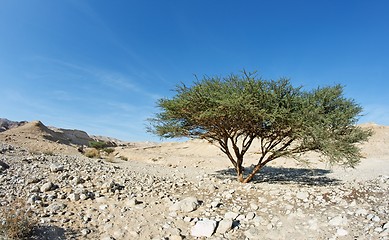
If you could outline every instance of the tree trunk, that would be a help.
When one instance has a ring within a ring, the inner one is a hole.
[[[243,172],[243,168],[241,164],[239,165],[238,163],[236,166],[237,177],[238,181],[243,183],[244,181]]]
[[[247,183],[249,182],[253,179],[255,175],[263,166],[262,164],[257,164],[259,165],[256,165],[252,172],[245,178],[244,177],[243,181],[239,181],[243,183]]]

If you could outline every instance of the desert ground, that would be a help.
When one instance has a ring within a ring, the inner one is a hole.
[[[29,239],[212,239],[389,239],[389,127],[363,123],[362,127],[372,129],[374,134],[369,141],[360,145],[364,157],[355,169],[347,169],[320,162],[317,155],[308,153],[305,157],[313,164],[300,164],[291,159],[280,159],[271,163],[260,172],[251,183],[245,184],[238,183],[229,160],[216,146],[201,140],[192,140],[181,142],[150,143],[124,142],[106,137],[114,150],[111,154],[101,151],[101,157],[90,158],[81,153],[89,149],[80,147],[103,137],[90,136],[81,130],[69,130],[46,126],[38,120],[4,128],[0,135],[0,223],[4,224],[10,213],[23,213],[28,210],[28,219],[35,223]],[[255,144],[246,155],[245,166],[249,169],[258,157]],[[7,239],[6,233],[0,231],[0,239]]]

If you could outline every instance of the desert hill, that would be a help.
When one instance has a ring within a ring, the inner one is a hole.
[[[16,121],[12,121],[5,118],[0,118],[0,132],[2,132],[12,128],[20,126],[26,123],[26,121],[22,121],[20,122]]]
[[[64,153],[71,153],[73,154],[77,152],[77,145],[87,145],[88,141],[92,141],[92,138],[89,137],[87,133],[77,130],[71,130],[51,129],[46,126],[40,121],[33,121],[22,124],[24,125],[11,128],[8,130],[0,133],[0,140],[8,143],[17,145],[22,146],[31,151],[49,153],[59,152]]]
[[[74,154],[80,146],[88,146],[90,141],[101,141],[105,142],[110,146],[116,146],[124,143],[125,142],[109,137],[88,135],[85,131],[74,129],[66,129],[46,126],[40,121],[33,121],[29,122],[25,121],[20,122],[12,121],[2,118],[0,122],[3,130],[0,134],[0,141],[2,141],[22,146],[32,151],[39,152],[53,152],[70,153]]]

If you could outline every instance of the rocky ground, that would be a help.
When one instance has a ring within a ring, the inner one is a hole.
[[[0,143],[0,211],[4,213],[17,206],[16,202],[21,202],[32,211],[39,224],[35,229],[33,239],[230,239],[389,239],[389,173],[361,181],[345,181],[328,177],[326,170],[293,169],[277,167],[267,167],[251,184],[241,184],[236,182],[231,171],[213,171],[196,167],[155,164],[137,161],[124,161],[114,158],[108,160],[87,158],[79,154],[67,154],[51,152],[43,154],[5,143]]]

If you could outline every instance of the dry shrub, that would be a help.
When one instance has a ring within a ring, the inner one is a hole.
[[[115,163],[115,157],[111,155],[109,155],[109,156],[105,158],[105,160],[106,162]]]
[[[84,154],[85,154],[86,157],[93,158],[100,158],[100,154],[99,150],[98,150],[94,148],[89,148],[87,149],[86,149]]]
[[[0,239],[28,239],[32,232],[33,228],[37,226],[37,221],[30,210],[27,207],[21,200],[17,200],[7,205],[9,206],[4,206],[0,207]]]

